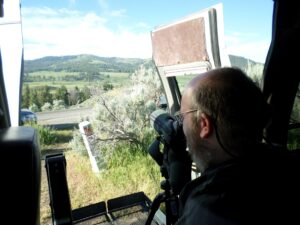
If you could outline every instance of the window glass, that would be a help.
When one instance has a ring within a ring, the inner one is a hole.
[[[290,120],[290,129],[288,133],[288,148],[292,150],[295,149],[299,149],[300,147],[300,142],[299,138],[300,134],[300,86],[299,84],[298,89],[294,103]]]
[[[148,148],[157,135],[149,121],[149,114],[159,108],[165,109],[168,101],[163,93],[163,88],[152,60],[150,33],[156,26],[176,20],[219,3],[219,1],[176,1],[168,2],[155,0],[141,3],[140,1],[108,1],[104,0],[92,1],[75,0],[63,1],[54,0],[42,1],[23,0],[21,14],[24,45],[24,71],[22,85],[21,107],[36,113],[33,119],[37,123],[31,124],[39,130],[42,156],[59,152],[64,152],[67,162],[67,173],[71,202],[74,209],[143,190],[151,200],[161,191],[160,186],[162,178],[159,166],[148,154]],[[271,14],[273,1],[234,1],[226,0],[222,2],[224,6],[224,34],[231,65],[239,67],[255,79],[259,80],[262,72],[264,57],[269,44],[271,27]],[[41,224],[49,224],[50,215],[46,174],[43,169],[42,179],[41,208]],[[180,91],[183,91],[187,83],[194,75],[176,76]],[[87,128],[88,132],[82,132],[79,127]],[[256,19],[252,19],[254,14]]]
[[[230,62],[231,66],[240,68],[243,72],[244,71],[260,88],[262,84],[262,76],[264,65],[263,63],[253,61],[253,60],[245,58],[245,57],[233,55],[229,55]],[[186,85],[195,75],[185,75],[183,76],[178,76],[176,77],[181,93]]]

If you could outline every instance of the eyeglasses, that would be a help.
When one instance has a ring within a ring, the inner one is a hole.
[[[179,111],[174,114],[175,119],[181,124],[183,124],[184,117],[186,114],[198,111],[200,109],[191,109],[193,110],[184,111],[186,112],[181,112]]]

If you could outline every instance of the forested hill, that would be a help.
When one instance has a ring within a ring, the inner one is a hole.
[[[130,73],[135,71],[138,66],[146,61],[145,59],[133,58],[104,57],[100,57],[92,55],[76,55],[72,56],[49,56],[38,59],[32,60],[24,60],[24,70],[25,74],[41,71],[53,71],[58,72],[62,71],[71,72],[75,72],[92,73],[100,71],[105,72],[123,72]]]
[[[150,59],[130,58],[108,57],[101,57],[93,55],[75,55],[71,56],[49,56],[38,59],[32,60],[25,60],[24,65],[24,69],[25,75],[28,74],[41,71],[50,71],[59,72],[63,71],[68,72],[75,72],[82,73],[95,74],[99,72],[118,72],[131,73],[135,71],[139,65],[152,60]],[[252,60],[243,57],[232,55],[228,55],[232,66],[238,67],[245,71],[248,75],[253,76],[253,75],[258,76],[262,73],[263,65],[262,63],[258,63]]]

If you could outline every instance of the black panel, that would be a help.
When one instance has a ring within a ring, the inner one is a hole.
[[[40,195],[41,173],[41,165],[40,152],[37,140],[37,135],[36,130],[30,127],[14,127],[12,128],[0,130],[0,152],[1,156],[0,171],[1,183],[0,188],[2,197],[1,200],[2,207],[1,208],[2,221],[6,221],[10,224],[40,224],[40,219],[39,215],[40,209]]]

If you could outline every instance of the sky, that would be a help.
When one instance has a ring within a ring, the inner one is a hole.
[[[149,1],[135,0],[21,0],[21,6],[24,52],[25,59],[34,59],[46,56],[56,56],[82,54],[92,54],[100,56],[109,57],[152,58],[152,50],[150,32],[161,25],[169,23],[219,3],[223,3],[224,27],[226,53],[246,57],[258,62],[264,62],[270,42],[273,4],[273,0],[171,0],[153,0]]]

